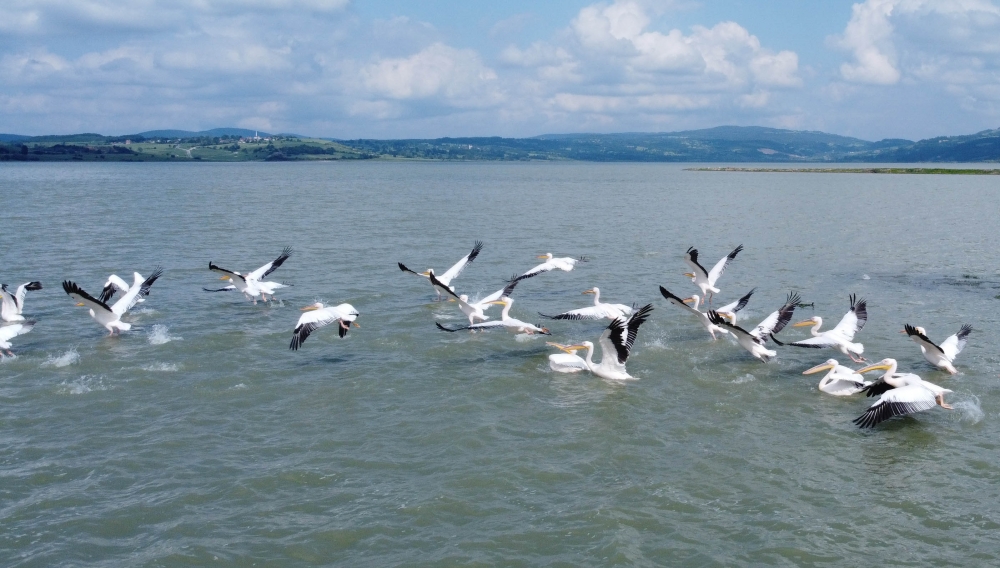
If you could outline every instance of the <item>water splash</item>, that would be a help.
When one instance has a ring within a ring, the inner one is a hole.
[[[41,363],[41,367],[54,367],[59,368],[68,366],[79,362],[80,356],[75,348],[67,351],[61,355],[57,356],[49,355],[46,361]]]
[[[970,394],[970,399],[956,402],[953,405],[954,410],[960,421],[975,424],[981,421],[985,415],[981,408],[980,401],[978,397]]]
[[[862,277],[863,280],[870,280],[870,276],[866,274],[863,274]]]
[[[175,372],[179,370],[178,364],[168,363],[162,363],[162,362],[144,366],[142,370],[153,372]]]
[[[242,383],[241,383],[234,385],[227,390],[243,390],[248,388],[246,384]]]
[[[757,380],[755,376],[749,373],[744,375],[736,378],[730,383],[737,384],[743,384]]]
[[[155,324],[150,330],[148,334],[148,340],[151,345],[161,345],[174,340],[179,340],[184,339],[181,337],[168,335],[169,329],[166,325]]]
[[[76,395],[85,394],[94,391],[102,391],[107,390],[112,387],[105,384],[103,376],[82,375],[82,376],[71,381],[63,381],[58,387],[56,392],[60,394],[67,394]]]

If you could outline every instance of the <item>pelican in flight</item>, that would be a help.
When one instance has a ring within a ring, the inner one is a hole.
[[[509,313],[514,300],[507,297],[502,297],[501,299],[493,302],[495,304],[504,306],[502,312],[500,320],[487,321],[456,328],[448,328],[436,322],[437,327],[443,331],[454,332],[466,329],[471,330],[477,330],[506,329],[514,333],[523,333],[531,335],[536,333],[546,335],[551,335],[548,329],[510,317]]]
[[[459,307],[464,314],[468,317],[470,325],[476,323],[476,319],[484,322],[490,318],[484,314],[485,310],[492,306],[498,304],[498,300],[511,294],[519,281],[516,276],[512,278],[504,288],[489,295],[476,302],[469,302],[469,297],[465,294],[457,295],[452,289],[452,287],[447,286],[440,282],[432,272],[429,276],[431,283],[438,289],[444,290],[458,301]]]
[[[0,326],[0,350],[5,350],[8,356],[15,356],[11,350],[12,345],[9,340],[20,335],[30,332],[37,322],[30,320],[25,320],[10,323]]]
[[[647,304],[633,313],[628,319],[620,318],[612,321],[599,338],[602,354],[601,363],[593,363],[594,344],[588,340],[576,345],[567,346],[555,343],[548,343],[565,353],[549,355],[550,368],[558,372],[577,372],[583,370],[588,370],[595,375],[608,380],[628,380],[636,378],[628,374],[625,364],[633,348],[639,327],[645,322],[653,308],[651,304]],[[582,349],[587,349],[586,359],[579,357],[575,352]]]
[[[92,318],[109,331],[109,335],[114,335],[116,330],[120,332],[130,330],[132,325],[119,319],[142,298],[148,296],[151,287],[162,274],[162,270],[158,266],[148,278],[130,287],[124,295],[111,306],[87,293],[75,283],[67,280],[63,282],[63,289],[69,296],[78,302],[77,306],[88,307]]]
[[[847,396],[860,392],[871,383],[864,380],[863,376],[848,367],[839,365],[837,360],[832,358],[803,372],[804,375],[812,374],[824,371],[828,371],[826,375],[822,378],[818,386],[820,391],[836,396]]]
[[[16,322],[25,320],[22,313],[25,296],[27,291],[34,291],[43,289],[41,283],[37,281],[33,281],[21,285],[17,287],[13,294],[8,289],[7,284],[0,285],[0,319],[5,322]]]
[[[715,341],[716,333],[725,334],[730,333],[725,329],[714,324],[710,321],[706,312],[699,311],[700,299],[698,295],[693,295],[688,298],[682,299],[660,286],[661,295],[670,302],[683,308],[698,317],[699,322],[703,325]],[[715,311],[721,316],[729,318],[734,324],[736,320],[736,313],[745,307],[755,290],[755,288],[738,300],[727,305]],[[688,306],[687,303],[693,303],[693,306]]]
[[[208,269],[223,275],[220,279],[230,281],[236,290],[243,292],[246,297],[257,304],[257,296],[261,296],[264,301],[268,301],[267,295],[271,294],[273,300],[273,293],[276,287],[269,285],[277,283],[266,283],[270,286],[262,286],[262,279],[269,275],[282,265],[292,255],[292,249],[287,246],[278,257],[246,275],[220,267],[210,261]],[[204,289],[211,292],[228,291],[228,287],[220,289]],[[283,284],[277,287],[284,287]]]
[[[812,338],[789,343],[792,346],[808,348],[833,348],[850,357],[854,362],[859,363],[867,361],[861,356],[865,347],[860,343],[852,343],[856,333],[862,330],[867,320],[867,303],[865,299],[857,300],[853,293],[850,297],[850,310],[843,317],[836,327],[823,332],[818,331],[823,322],[821,317],[815,316],[793,325],[793,327],[811,326]]]
[[[271,281],[255,282],[258,291],[262,297],[266,302],[266,296],[270,294],[272,302],[275,298],[275,294],[276,290],[289,287],[292,285]],[[223,288],[215,289],[203,288],[204,291],[213,292],[229,292],[239,290],[231,277],[226,280],[231,283]]]
[[[972,326],[968,324],[963,325],[957,333],[950,336],[939,345],[935,344],[927,337],[926,332],[922,327],[906,324],[901,332],[907,334],[920,348],[923,355],[927,361],[939,369],[947,371],[952,374],[956,374],[957,370],[953,365],[955,358],[965,347],[968,335],[972,332]]]
[[[747,331],[741,327],[729,322],[725,318],[715,311],[708,311],[709,321],[717,326],[724,328],[735,337],[738,343],[755,357],[765,362],[776,355],[776,351],[767,349],[766,344],[768,338],[774,340],[776,344],[783,345],[772,336],[781,331],[791,319],[795,309],[801,298],[792,291],[788,296],[785,304],[762,321],[751,331]]]
[[[451,284],[454,279],[464,270],[467,265],[474,261],[481,251],[483,244],[481,241],[475,241],[472,251],[461,259],[440,276],[436,277],[439,284],[432,284],[437,295],[437,299],[440,300],[443,293],[455,290]],[[431,274],[435,274],[433,269],[429,269],[422,273],[418,273],[410,269],[400,262],[397,262],[398,266],[401,271],[424,277],[429,279]],[[444,285],[442,288],[440,284]]]
[[[701,291],[701,296],[705,299],[706,303],[711,303],[715,293],[720,291],[716,286],[716,282],[723,274],[729,263],[743,250],[743,246],[740,245],[725,257],[718,261],[710,271],[706,271],[704,267],[698,262],[699,251],[692,247],[687,250],[684,257],[685,262],[691,267],[692,271],[683,275],[691,278]]]
[[[530,278],[539,274],[557,269],[568,272],[572,270],[578,262],[589,262],[588,258],[582,256],[578,258],[566,257],[554,258],[552,253],[547,253],[536,258],[547,259],[542,263],[521,274],[517,279],[523,279]]]
[[[335,306],[325,306],[320,302],[304,307],[302,311],[307,312],[300,317],[294,329],[290,346],[290,350],[297,350],[305,341],[311,333],[318,329],[336,322],[338,326],[339,338],[345,337],[352,323],[355,327],[361,327],[355,320],[360,314],[351,304],[345,303]]]
[[[875,370],[885,370],[884,374],[876,381],[863,389],[869,397],[882,396],[859,417],[852,421],[862,428],[870,428],[890,418],[928,410],[937,406],[947,409],[954,408],[944,402],[944,394],[952,392],[927,381],[912,373],[897,373],[897,363],[895,359],[887,358],[877,363],[855,371],[859,374]]]
[[[542,317],[551,319],[564,320],[591,320],[606,319],[613,320],[627,317],[632,314],[634,307],[622,304],[604,303],[600,301],[600,288],[594,287],[583,292],[584,295],[590,294],[594,294],[594,306],[572,310],[552,316],[539,313]]]

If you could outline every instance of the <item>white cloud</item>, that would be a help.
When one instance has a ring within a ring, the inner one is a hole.
[[[435,43],[409,57],[381,59],[364,68],[360,73],[363,83],[371,93],[393,99],[426,99],[435,97],[454,106],[467,107],[485,106],[497,102],[499,95],[494,89],[498,76],[492,69],[484,65],[476,51],[456,49],[441,43]]]

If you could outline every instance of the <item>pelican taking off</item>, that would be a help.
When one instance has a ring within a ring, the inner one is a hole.
[[[109,335],[114,335],[116,331],[128,331],[132,326],[128,323],[120,321],[120,318],[142,298],[148,296],[151,287],[162,274],[162,270],[158,266],[148,278],[131,286],[128,291],[116,302],[112,306],[90,295],[72,281],[64,281],[62,285],[65,292],[72,298],[78,302],[77,306],[88,307],[92,318],[109,331]],[[137,278],[141,277],[136,273]]]
[[[436,322],[437,327],[443,331],[454,332],[465,329],[472,330],[479,330],[504,329],[516,333],[524,333],[530,335],[537,333],[540,334],[551,335],[548,329],[510,317],[509,312],[514,301],[506,296],[498,300],[491,303],[504,306],[500,320],[487,321],[453,329],[444,326]]]
[[[269,275],[282,265],[291,255],[293,250],[289,247],[285,247],[280,256],[246,275],[217,266],[210,260],[209,269],[223,275],[220,279],[230,281],[235,288],[240,291],[255,304],[257,296],[261,296],[264,301],[268,301],[267,294],[272,294],[272,301],[275,287],[262,286],[262,279]],[[222,289],[204,289],[212,292],[229,290],[228,286]]]
[[[789,322],[800,299],[797,293],[792,292],[788,296],[785,304],[778,310],[772,313],[762,321],[751,331],[747,331],[741,327],[729,322],[717,312],[709,310],[708,315],[710,322],[725,329],[734,335],[738,343],[755,357],[765,362],[776,355],[776,351],[767,349],[766,342],[769,337],[778,344],[782,345],[772,335],[780,332]]]
[[[584,294],[594,294],[594,305],[590,307],[573,310],[568,311],[557,315],[551,316],[539,313],[540,316],[551,319],[564,320],[589,320],[608,319],[612,320],[621,318],[625,318],[632,314],[633,307],[621,304],[604,303],[600,301],[600,288],[594,287],[581,293]]]
[[[318,302],[301,309],[306,312],[300,317],[293,331],[293,335],[290,345],[290,350],[297,350],[305,341],[311,333],[318,329],[334,323],[338,323],[339,338],[345,337],[352,323],[356,327],[361,327],[355,320],[360,314],[351,304],[345,303],[335,306],[325,307],[322,303]]]
[[[588,262],[589,258],[583,257],[576,258],[568,257],[554,258],[551,252],[536,257],[540,259],[546,259],[546,261],[530,269],[516,278],[523,279],[530,278],[539,274],[557,269],[568,272],[573,270],[577,262]]]
[[[715,285],[719,277],[721,277],[730,262],[743,250],[743,246],[740,245],[725,257],[718,261],[710,271],[706,271],[704,267],[698,262],[699,251],[692,247],[687,250],[684,257],[685,262],[691,267],[692,272],[684,273],[700,288],[702,297],[709,304],[713,298],[714,294],[720,291]]]
[[[12,345],[9,340],[20,335],[30,332],[37,322],[30,320],[24,320],[6,324],[0,327],[0,350],[5,350],[8,356],[15,356],[11,350]]]
[[[853,339],[856,333],[862,330],[867,320],[867,303],[865,299],[857,300],[853,293],[850,297],[850,310],[843,317],[836,327],[824,332],[819,331],[823,321],[821,317],[815,316],[793,325],[795,327],[812,326],[811,333],[813,337],[809,339],[788,343],[793,346],[808,348],[833,348],[848,356],[856,363],[865,362],[865,358],[861,357],[865,347],[860,343],[852,343]]]
[[[484,322],[490,318],[485,315],[484,311],[493,305],[497,305],[499,299],[505,297],[509,297],[519,281],[516,276],[512,278],[504,288],[487,296],[476,302],[469,302],[469,298],[466,294],[458,295],[449,287],[440,282],[432,272],[429,276],[430,281],[438,289],[445,291],[456,299],[462,312],[469,318],[470,325],[474,324],[476,319]]]
[[[931,409],[938,405],[948,410],[953,408],[944,402],[944,394],[953,392],[926,381],[911,373],[896,373],[897,363],[895,359],[888,358],[858,370],[859,374],[874,370],[886,370],[879,380],[863,388],[869,397],[881,395],[878,401],[869,407],[864,414],[852,421],[862,428],[871,428],[883,421],[896,416],[901,416]]]
[[[715,341],[716,333],[725,334],[729,332],[725,329],[718,326],[710,322],[707,313],[702,312],[698,309],[700,304],[700,299],[698,295],[693,295],[688,298],[682,299],[660,286],[661,295],[670,302],[684,309],[697,316],[699,321],[706,329]],[[736,320],[736,313],[745,307],[755,290],[754,289],[737,301],[731,303],[715,311],[721,316],[729,318],[734,324]],[[690,302],[694,306],[687,306]]]
[[[598,340],[601,347],[602,354],[601,363],[593,363],[594,344],[587,340],[580,344],[568,346],[554,343],[548,344],[564,351],[566,353],[549,355],[550,367],[559,372],[575,372],[585,369],[602,378],[612,380],[624,380],[635,379],[627,372],[625,364],[633,348],[639,327],[644,323],[653,309],[651,304],[647,304],[632,314],[627,320],[623,318],[616,319],[607,327]],[[587,355],[585,360],[574,353],[581,349],[587,349]]]
[[[13,294],[8,289],[7,284],[0,285],[0,319],[5,322],[11,322],[24,321],[25,319],[22,314],[24,301],[27,291],[34,291],[43,289],[41,283],[37,281],[26,283],[17,287]]]
[[[451,283],[464,269],[469,263],[473,262],[481,251],[483,244],[481,241],[475,241],[472,251],[461,259],[445,272],[441,276],[437,276],[437,280],[444,285],[444,289],[437,285],[432,284],[439,300],[447,290],[454,291]],[[410,269],[400,262],[397,262],[398,266],[401,271],[407,272],[427,278],[434,273],[433,269],[428,269],[426,272],[418,273]]]
[[[848,396],[861,391],[871,383],[864,380],[862,376],[850,368],[839,365],[837,360],[832,358],[803,372],[804,375],[812,374],[824,371],[828,371],[826,375],[822,378],[818,386],[820,391],[836,396]]]
[[[905,324],[904,329],[901,333],[906,333],[914,342],[918,344],[925,359],[937,368],[947,371],[952,374],[956,374],[957,370],[953,364],[956,357],[965,347],[968,335],[972,332],[972,326],[968,324],[963,325],[957,333],[950,336],[939,345],[932,342],[927,336],[924,328]]]

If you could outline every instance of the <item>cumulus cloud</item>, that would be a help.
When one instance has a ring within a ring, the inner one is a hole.
[[[497,81],[497,73],[483,64],[476,51],[456,49],[441,43],[436,43],[408,57],[382,59],[365,67],[361,73],[364,84],[372,93],[394,99],[423,99],[438,97],[450,104],[458,106],[484,106],[496,101],[499,96],[492,88]]]

